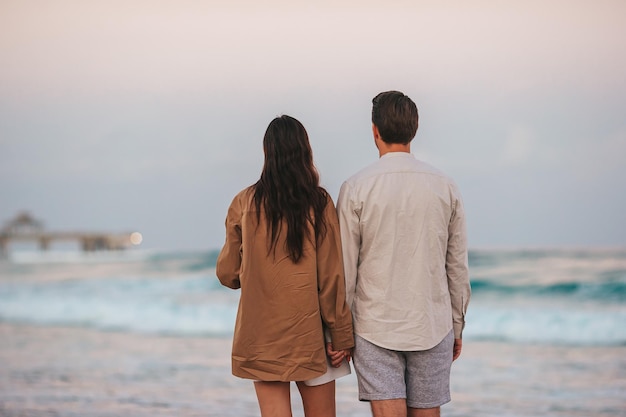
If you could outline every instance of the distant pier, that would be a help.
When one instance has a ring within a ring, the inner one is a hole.
[[[102,251],[107,250],[123,250],[131,246],[137,245],[141,243],[142,237],[138,232],[118,233],[78,232],[70,231],[66,232],[58,231],[45,231],[43,227],[43,223],[35,219],[28,212],[23,212],[18,214],[15,218],[5,224],[0,231],[0,256],[7,256],[11,242],[37,242],[39,248],[44,251],[49,249],[53,242],[62,241],[78,242],[81,249],[86,252]]]

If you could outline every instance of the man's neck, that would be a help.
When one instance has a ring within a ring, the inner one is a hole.
[[[382,141],[378,142],[379,157],[381,157],[388,153],[393,152],[401,152],[410,153],[410,143],[406,144],[402,144],[394,143],[389,144]]]
[[[374,138],[375,144],[379,151],[379,157],[391,152],[401,152],[410,153],[410,142],[406,144],[394,143],[388,143],[383,140],[380,134],[378,127],[374,124],[372,124],[372,130]]]

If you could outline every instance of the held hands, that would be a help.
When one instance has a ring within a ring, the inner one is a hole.
[[[341,350],[335,351],[333,348],[332,343],[328,342],[326,345],[326,352],[332,365],[332,366],[336,368],[340,366],[344,358],[350,363],[352,350],[351,349]]]

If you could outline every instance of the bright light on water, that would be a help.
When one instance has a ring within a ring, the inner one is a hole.
[[[137,232],[133,232],[130,236],[130,240],[133,245],[138,245],[142,243],[143,238],[141,233]]]

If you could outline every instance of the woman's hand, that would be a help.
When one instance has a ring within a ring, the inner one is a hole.
[[[326,343],[326,352],[333,367],[338,368],[344,359],[349,362],[351,359],[352,351],[351,349],[341,350],[337,351],[333,349],[332,343]]]

